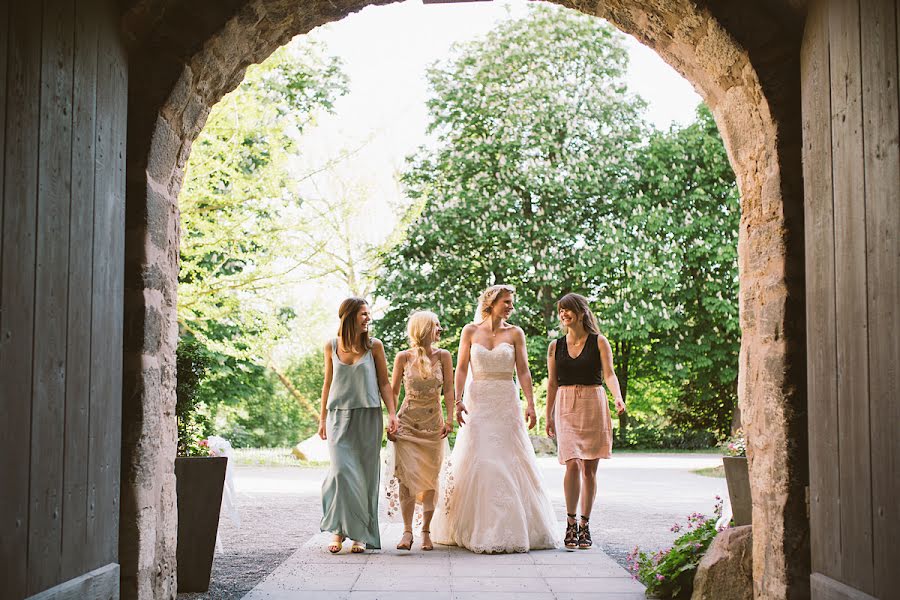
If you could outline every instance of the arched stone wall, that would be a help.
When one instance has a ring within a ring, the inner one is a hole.
[[[754,493],[754,596],[759,599],[808,597],[809,555],[805,494],[807,470],[802,190],[800,156],[799,49],[803,19],[791,2],[768,0],[763,2],[684,0],[574,0],[563,4],[606,19],[652,48],[694,84],[714,113],[740,185],[742,210],[739,250],[742,341],[738,398],[750,444],[751,485]],[[141,0],[125,8],[122,22],[131,43],[127,192],[122,503],[120,546],[123,598],[174,597],[175,499],[174,350],[177,342],[176,297],[179,232],[177,200],[192,142],[202,129],[211,106],[240,83],[247,65],[261,61],[292,37],[377,2],[356,1],[238,0]]]

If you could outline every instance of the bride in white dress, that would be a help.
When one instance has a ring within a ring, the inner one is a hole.
[[[505,322],[513,310],[514,288],[498,285],[487,289],[480,297],[477,321],[465,327],[461,336],[456,375],[457,394],[456,415],[461,426],[441,487],[441,496],[432,525],[432,537],[436,543],[461,546],[478,553],[526,552],[533,549],[558,547],[557,526],[551,503],[543,487],[534,452],[523,421],[517,385],[513,375],[517,374],[527,401],[526,418],[531,429],[536,423],[532,386],[523,330]],[[465,388],[464,403],[461,395],[469,370],[471,376]]]

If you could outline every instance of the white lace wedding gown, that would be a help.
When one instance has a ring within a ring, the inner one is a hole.
[[[514,347],[506,342],[490,350],[478,344],[472,344],[470,358],[472,377],[465,394],[466,424],[461,426],[441,486],[441,495],[431,527],[432,537],[436,543],[461,546],[478,553],[527,552],[532,549],[552,548],[558,546],[557,525],[550,501],[544,490],[533,449],[524,423],[517,385],[513,378],[515,367]]]

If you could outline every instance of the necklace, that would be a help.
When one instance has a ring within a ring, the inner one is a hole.
[[[576,340],[573,335],[572,341],[568,342],[570,346],[579,346],[583,345],[586,341],[588,337],[586,334],[584,337],[579,340]]]

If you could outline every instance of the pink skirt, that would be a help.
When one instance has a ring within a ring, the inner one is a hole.
[[[606,394],[602,386],[569,385],[558,388],[554,410],[555,414],[555,427],[558,450],[558,458],[561,465],[574,458],[589,460],[603,458],[610,458],[612,447],[612,422]]]

